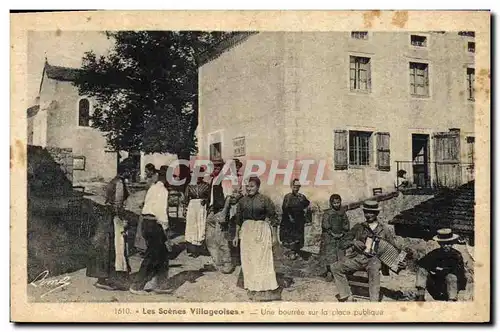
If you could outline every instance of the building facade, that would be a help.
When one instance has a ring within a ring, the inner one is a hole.
[[[147,155],[140,153],[116,152],[108,147],[103,133],[97,129],[92,127],[90,117],[93,111],[94,100],[85,96],[80,96],[77,87],[73,85],[78,69],[50,65],[46,62],[43,70],[37,105],[28,108],[28,144],[43,147],[72,148],[73,158],[73,182],[92,181],[107,181],[116,175],[118,162],[130,156],[136,161],[138,173],[136,180],[145,179],[145,164],[152,162],[158,168],[164,164],[168,164],[175,156],[159,154]]]
[[[205,54],[199,72],[200,100],[198,137],[200,156],[247,159],[254,158],[289,160],[311,159],[327,161],[327,170],[324,178],[332,180],[333,186],[303,187],[314,199],[325,200],[333,191],[341,194],[346,201],[356,201],[373,195],[373,190],[394,191],[397,171],[403,168],[412,184],[419,187],[454,186],[472,180],[474,169],[474,56],[475,46],[473,33],[461,32],[396,33],[355,31],[351,32],[268,32],[243,34]],[[271,195],[279,196],[290,189],[285,185],[280,187],[262,188]]]

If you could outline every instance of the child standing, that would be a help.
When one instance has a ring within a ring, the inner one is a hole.
[[[345,253],[339,246],[341,240],[348,231],[350,226],[346,211],[347,209],[341,205],[342,203],[341,196],[337,194],[332,194],[329,200],[330,208],[325,211],[322,218],[322,230],[320,248],[320,265],[327,270],[321,275],[326,278],[326,281],[330,282],[334,279],[330,268],[330,265],[338,261],[343,257]]]

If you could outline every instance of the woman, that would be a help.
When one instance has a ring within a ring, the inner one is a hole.
[[[146,196],[144,206],[142,210],[142,226],[140,230],[145,240],[147,246],[145,254],[135,281],[130,288],[130,292],[134,294],[144,294],[145,284],[155,276],[155,285],[152,290],[157,293],[165,293],[169,292],[167,287],[168,269],[168,252],[166,244],[169,224],[167,212],[168,206],[168,191],[166,187],[167,181],[165,173],[159,173],[157,182],[148,189]]]
[[[95,287],[108,290],[124,290],[128,289],[128,275],[130,268],[126,251],[126,233],[128,226],[128,222],[123,218],[124,210],[124,205],[129,195],[129,191],[126,184],[125,180],[130,174],[130,169],[123,163],[118,166],[118,175],[110,181],[106,188],[106,212],[104,217],[98,222],[96,231],[91,248],[86,274],[89,277],[97,278],[97,282],[94,285]]]
[[[309,206],[310,203],[306,196],[300,193],[299,194],[300,186],[298,179],[294,179],[291,184],[292,192],[285,195],[282,207],[282,222],[280,226],[280,238],[283,244],[283,246],[291,251],[288,256],[290,259],[295,260],[304,244],[304,228],[306,219],[305,215],[305,211]]]
[[[251,177],[246,187],[248,194],[239,200],[236,218],[237,223],[236,234],[233,240],[233,246],[237,247],[239,239],[241,242],[241,264],[243,275],[244,288],[248,290],[249,298],[255,301],[269,301],[281,299],[281,289],[278,285],[274,268],[273,253],[273,246],[278,243],[276,230],[278,223],[273,203],[268,197],[259,193],[260,181],[257,177]]]
[[[204,181],[201,175],[197,180],[196,184],[191,184],[186,187],[185,194],[185,199],[184,203],[187,208],[186,219],[185,240],[187,243],[187,250],[190,256],[197,257],[201,251],[201,247],[205,238],[205,231],[207,212],[207,208],[210,198],[210,184]],[[199,172],[204,172],[206,168],[201,168]]]

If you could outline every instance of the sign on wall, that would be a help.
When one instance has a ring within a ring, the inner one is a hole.
[[[237,137],[233,139],[233,147],[234,151],[233,153],[234,157],[238,157],[245,156],[246,152],[245,139],[245,137]]]
[[[73,157],[73,170],[85,170],[85,157],[83,156],[77,156]]]

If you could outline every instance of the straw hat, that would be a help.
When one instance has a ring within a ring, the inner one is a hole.
[[[377,201],[372,200],[368,200],[363,203],[363,208],[362,206],[363,211],[378,212],[380,212],[381,211],[379,205]]]
[[[459,237],[458,235],[453,233],[451,229],[447,228],[443,229],[439,229],[437,232],[437,235],[433,237],[434,240],[438,242],[449,242],[457,240]]]

